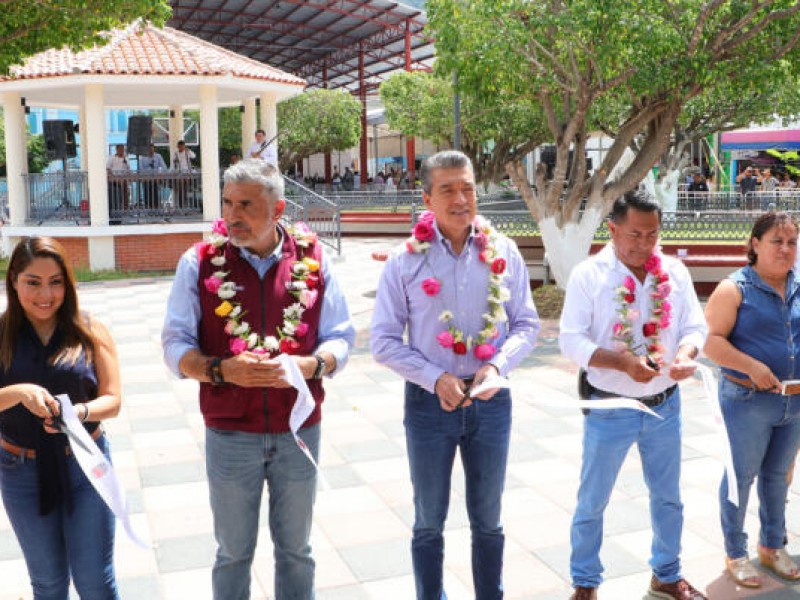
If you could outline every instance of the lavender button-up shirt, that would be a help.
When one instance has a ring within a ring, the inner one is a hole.
[[[461,377],[472,376],[483,363],[471,351],[463,355],[456,355],[451,348],[442,348],[435,337],[447,327],[439,318],[446,309],[453,313],[456,326],[467,335],[475,336],[483,326],[483,315],[489,309],[487,300],[489,267],[479,260],[479,252],[474,243],[474,236],[470,235],[460,255],[455,255],[448,241],[436,227],[436,236],[426,254],[410,254],[404,245],[396,249],[386,264],[379,284],[371,329],[371,348],[375,360],[389,367],[406,379],[433,393],[437,379],[445,372]],[[495,246],[499,256],[506,260],[505,283],[511,297],[504,305],[508,318],[507,322],[497,324],[500,335],[495,342],[499,352],[487,362],[497,367],[501,375],[506,376],[534,347],[540,325],[538,316],[531,296],[527,268],[515,243],[499,234]],[[421,287],[422,281],[434,276],[442,283],[438,295],[428,297]]]

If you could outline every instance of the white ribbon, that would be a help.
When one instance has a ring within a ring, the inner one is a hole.
[[[71,401],[66,394],[56,396],[61,405],[61,412],[65,426],[69,431],[71,435],[67,435],[72,452],[86,477],[115,516],[121,522],[128,537],[136,544],[146,549],[150,549],[152,545],[146,542],[134,531],[127,510],[126,496],[112,466],[81,423]],[[84,444],[73,443],[73,435]]]
[[[297,390],[298,394],[289,418],[289,424],[290,430],[299,448],[318,470],[318,466],[305,442],[300,438],[297,432],[315,408],[315,402],[303,376],[294,360],[288,354],[280,354],[273,359],[278,361],[283,367],[285,381]]]
[[[589,400],[563,400],[544,398],[537,398],[534,403],[548,406],[598,410],[603,410],[624,408],[638,410],[659,419],[664,419],[638,400],[620,396]],[[489,389],[501,389],[510,388],[510,381],[506,378],[496,375],[492,375],[470,390],[470,396],[474,397]]]
[[[728,483],[728,494],[727,499],[735,506],[739,507],[738,485],[733,462],[729,438],[719,402],[716,379],[710,369],[704,365],[695,363],[702,380],[705,393],[705,401],[711,411],[718,440],[720,456],[717,457],[723,461]]]

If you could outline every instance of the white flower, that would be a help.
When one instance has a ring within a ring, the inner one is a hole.
[[[422,242],[416,239],[417,238],[413,238],[408,241],[411,247],[415,253],[420,253],[428,250],[430,246],[430,242]]]
[[[215,271],[213,274],[214,277],[219,279],[224,280],[227,275],[227,272],[223,271],[219,270],[221,271]]]
[[[250,333],[247,340],[248,346],[248,348],[252,349],[257,344],[258,340],[258,335],[255,333]]]
[[[497,291],[495,295],[500,302],[505,302],[511,300],[511,294],[509,290],[504,286],[498,286]]]
[[[242,310],[241,305],[236,305],[231,311],[228,316],[229,319],[236,319],[242,312]]]
[[[221,299],[226,300],[233,298],[236,294],[236,284],[232,282],[224,282],[220,287],[217,293]]]
[[[263,342],[263,346],[266,350],[271,351],[275,351],[279,349],[279,342],[275,336],[267,336]]]
[[[288,336],[290,336],[294,335],[295,331],[295,326],[291,321],[285,320],[283,326],[283,333]]]
[[[301,291],[307,289],[307,285],[305,281],[296,280],[287,283],[287,288],[291,291]]]
[[[299,303],[295,303],[290,306],[284,309],[283,314],[284,319],[295,321],[300,319],[304,311],[303,306]]]
[[[220,234],[212,233],[209,237],[209,242],[213,245],[218,248],[225,244],[228,238]]]
[[[438,320],[445,323],[451,321],[454,317],[453,313],[449,310],[445,310],[439,315]]]
[[[508,319],[508,317],[504,307],[500,305],[494,316],[494,322],[499,323],[506,322]]]
[[[234,335],[238,337],[244,335],[248,335],[250,331],[250,326],[245,320],[235,327],[233,331]]]
[[[293,272],[298,275],[302,275],[308,273],[309,269],[308,265],[302,262],[296,262],[292,267]]]
[[[465,342],[468,350],[470,350],[473,346],[473,336],[470,335],[469,337],[468,335]]]
[[[215,266],[220,267],[224,265],[226,261],[226,259],[224,255],[218,255],[211,258],[211,263]]]

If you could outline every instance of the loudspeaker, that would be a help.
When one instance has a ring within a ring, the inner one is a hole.
[[[43,120],[43,130],[45,142],[45,146],[47,158],[51,160],[75,157],[77,153],[76,148],[75,136],[73,122],[68,120]]]
[[[129,117],[128,121],[127,142],[127,150],[130,154],[141,155],[148,155],[152,139],[152,116],[136,115]]]

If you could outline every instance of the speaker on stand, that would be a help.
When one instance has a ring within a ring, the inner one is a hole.
[[[46,156],[49,160],[61,160],[63,177],[61,204],[40,220],[39,224],[55,215],[63,210],[70,215],[75,211],[69,201],[68,192],[68,167],[67,158],[73,158],[77,156],[77,149],[75,137],[75,124],[69,120],[43,120],[43,128]],[[74,216],[76,223],[78,225],[78,217]]]
[[[137,158],[137,172],[140,172],[140,159],[141,155],[149,155],[150,146],[152,141],[153,120],[151,116],[143,115],[134,115],[129,117],[128,121],[127,140],[127,151],[131,154],[135,154]],[[136,204],[140,207],[145,204],[143,196],[143,186],[141,180],[137,187]]]

